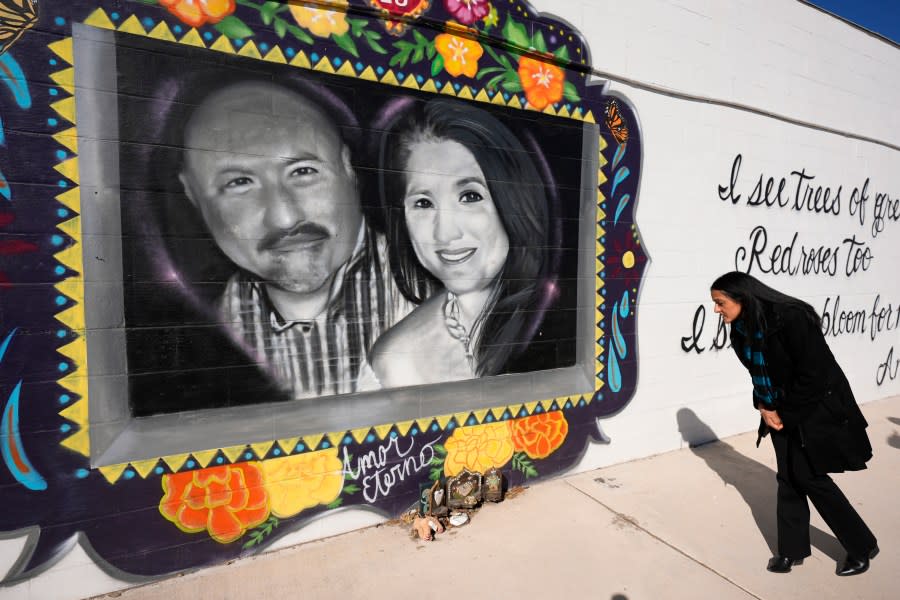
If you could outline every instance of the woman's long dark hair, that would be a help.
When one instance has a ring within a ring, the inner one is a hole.
[[[812,306],[806,302],[778,291],[768,286],[749,274],[737,271],[733,271],[722,275],[713,282],[710,289],[720,291],[741,305],[741,312],[739,318],[746,327],[748,339],[753,339],[757,332],[765,334],[768,324],[767,314],[771,314],[771,308],[781,306],[788,306],[800,309],[808,320],[817,326],[821,328],[821,319]]]
[[[404,202],[406,182],[405,171],[413,144],[422,141],[452,140],[459,143],[471,152],[482,171],[502,225],[509,239],[509,250],[504,266],[493,281],[491,296],[472,330],[478,332],[474,355],[476,359],[476,375],[483,376],[501,373],[508,361],[527,347],[529,334],[535,330],[532,321],[542,313],[537,309],[549,269],[548,242],[551,222],[544,185],[529,154],[511,131],[488,112],[459,101],[440,99],[408,104],[401,113],[393,116],[381,139],[379,151],[379,187],[391,252],[391,268],[399,288],[407,298],[416,303],[424,301],[427,289],[439,286],[440,282],[420,264],[413,250],[406,224]]]

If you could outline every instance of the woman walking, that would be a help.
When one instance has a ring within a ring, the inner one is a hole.
[[[877,540],[828,473],[863,469],[873,453],[866,432],[867,423],[857,405],[846,377],[828,347],[821,329],[820,318],[809,304],[770,288],[752,276],[739,272],[731,272],[718,277],[710,287],[715,310],[731,328],[731,344],[739,359],[750,373],[753,384],[753,404],[761,414],[758,441],[770,433],[776,455],[778,488],[777,506],[778,554],[770,560],[767,569],[776,573],[786,573],[810,554],[810,516],[807,498],[811,501],[847,552],[847,557],[836,573],[840,576],[858,575],[868,570],[870,560],[878,553]]]

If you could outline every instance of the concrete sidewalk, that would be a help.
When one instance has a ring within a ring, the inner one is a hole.
[[[840,579],[834,573],[845,552],[817,514],[813,515],[812,556],[788,575],[775,575],[764,570],[775,548],[775,458],[768,440],[757,450],[753,432],[697,448],[686,449],[538,484],[498,505],[486,504],[468,525],[438,536],[434,543],[410,539],[408,527],[389,524],[357,531],[106,596],[101,598],[176,600],[262,598],[347,599],[582,598],[619,600],[738,599],[900,599],[900,560],[893,539],[900,536],[900,396],[863,406],[875,455],[867,471],[837,475],[836,480],[878,537],[881,553],[865,575]],[[687,409],[679,414],[679,422],[696,430],[705,426]]]

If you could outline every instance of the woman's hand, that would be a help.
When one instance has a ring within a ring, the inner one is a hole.
[[[758,408],[764,421],[769,428],[775,431],[779,431],[783,429],[783,424],[780,417],[775,410],[769,410],[762,408]]]

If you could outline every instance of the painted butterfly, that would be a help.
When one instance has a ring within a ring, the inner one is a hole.
[[[618,106],[616,100],[612,100],[606,105],[605,114],[606,124],[613,136],[619,144],[623,144],[627,142],[629,135],[628,128],[624,119],[621,114]]]
[[[0,0],[0,55],[8,50],[25,32],[36,24],[38,19],[38,9],[37,0]]]

